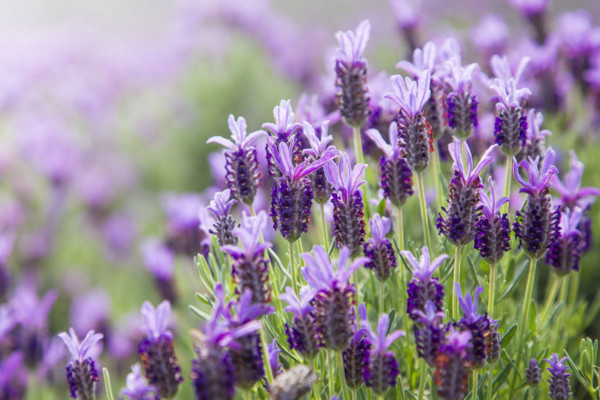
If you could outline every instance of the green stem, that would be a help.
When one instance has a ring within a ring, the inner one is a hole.
[[[566,336],[565,320],[567,313],[567,297],[568,293],[569,281],[568,280],[569,276],[565,276],[560,279],[561,281],[561,287],[559,295],[559,301],[562,308],[558,320],[557,339],[556,341],[557,347],[561,340],[566,343],[568,339]]]
[[[531,305],[534,283],[537,264],[537,259],[531,257],[530,261],[529,270],[527,281],[526,290],[522,310],[522,317],[521,324],[522,328],[521,343],[521,351],[518,353],[520,358],[522,349],[522,345],[525,341],[528,333],[528,328],[527,328],[529,317],[529,312]]]
[[[462,260],[462,246],[455,246],[455,255],[454,266],[453,281],[451,289],[452,295],[452,309],[451,307],[452,314],[452,318],[457,321],[459,317],[459,310],[458,297],[455,290],[456,283],[460,283],[461,268]]]
[[[329,243],[327,231],[327,226],[326,222],[325,209],[324,204],[320,204],[321,218],[321,226],[322,232],[323,244],[325,251],[329,251]]]
[[[488,299],[488,317],[492,317],[494,310],[495,297],[495,293],[496,269],[496,264],[492,264],[491,266],[490,264],[489,286]]]
[[[319,371],[318,366],[317,358],[316,356],[312,359],[313,371],[317,376],[317,380],[313,386],[313,398],[316,400],[320,399],[321,393],[321,380],[320,373],[316,372]]]
[[[342,353],[341,351],[338,351],[336,355],[337,355],[338,368],[339,374],[339,379],[340,385],[342,389],[343,395],[342,399],[347,399],[349,398],[349,394],[347,385],[345,379],[344,373],[344,369]]]
[[[252,395],[251,390],[244,390],[243,393],[244,393],[243,395],[245,400],[250,400],[252,399]]]
[[[266,333],[264,327],[260,331],[260,335],[262,343],[263,349],[262,354],[264,367],[266,371],[267,384],[271,384],[274,379],[273,371],[272,371],[270,362],[268,356],[268,343],[266,337]]]
[[[105,388],[107,399],[108,400],[113,400],[114,398],[112,388],[111,381],[108,369],[104,367],[102,370],[104,379]]]
[[[493,396],[493,391],[492,393],[493,387],[493,364],[490,363],[489,366],[488,386],[487,400],[492,400]]]
[[[384,292],[385,294],[384,282],[385,281],[381,280],[379,282],[379,312],[380,314],[385,312],[384,309]]]
[[[420,209],[422,222],[424,233],[426,243],[432,256],[434,252],[431,246],[431,241],[430,236],[428,219],[426,203],[422,173],[418,173],[417,176],[418,185],[419,189],[419,193]]]
[[[543,310],[541,317],[541,321],[546,321],[550,312],[551,308],[554,306],[556,297],[561,280],[556,276],[552,273],[551,278],[552,282],[550,288],[547,292],[548,293]]]
[[[351,399],[353,400],[357,400],[357,392],[356,394],[357,390],[355,389],[351,391]]]
[[[423,358],[421,358],[420,361],[420,382],[418,396],[418,400],[422,400],[423,398],[425,386],[427,380],[426,371],[426,366],[425,362]]]
[[[478,384],[478,369],[474,369],[472,373],[472,387],[473,385],[471,400],[477,400]]]
[[[400,251],[404,250],[404,238],[403,219],[403,215],[402,208],[400,207],[396,207],[397,213],[397,222],[396,233],[398,238],[398,242],[397,244],[398,248]]]
[[[570,285],[569,292],[568,303],[570,306],[574,306],[576,302],[577,298],[577,292],[578,294],[580,276],[578,271],[572,271],[569,276],[570,276]]]
[[[506,163],[505,180],[504,197],[511,199],[510,198],[511,187],[512,179],[513,157],[507,155]],[[511,202],[506,202],[502,207],[501,214],[508,213],[509,209],[509,203]]]
[[[289,247],[290,269],[290,274],[292,278],[292,283],[293,289],[296,294],[298,294],[298,291],[297,280],[295,263],[294,250],[294,243],[288,241]]]
[[[442,208],[444,200],[444,195],[442,181],[441,164],[439,156],[439,147],[436,142],[435,146],[435,150],[432,156],[432,160],[434,176],[434,180],[436,185],[438,208]]]
[[[329,398],[332,398],[334,395],[334,389],[335,391],[334,384],[334,373],[333,375],[334,365],[333,359],[335,356],[335,354],[332,354],[332,358],[329,360],[328,371],[329,380],[328,383],[328,388]]]

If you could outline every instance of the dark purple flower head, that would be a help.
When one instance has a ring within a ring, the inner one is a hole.
[[[303,134],[308,140],[310,148],[303,150],[303,154],[312,157],[313,160],[321,159],[325,154],[335,151],[335,146],[331,145],[333,138],[328,132],[329,120],[322,121],[320,128],[320,136],[318,136],[312,124],[308,122],[303,122]]]
[[[482,189],[480,192],[480,202],[482,214],[490,221],[496,217],[500,209],[503,205],[509,201],[509,199],[505,197],[496,198],[496,193],[494,181],[489,177],[488,181],[490,192],[489,197]]]
[[[238,260],[242,259],[253,260],[262,255],[265,249],[269,248],[273,245],[268,242],[260,243],[260,233],[265,229],[267,222],[267,216],[264,211],[260,211],[256,216],[244,216],[240,227],[234,229],[233,232],[240,240],[241,246],[226,245],[221,247],[221,249],[231,255],[234,259]]]
[[[288,286],[286,289],[286,293],[279,296],[280,299],[285,301],[289,304],[284,310],[291,312],[295,316],[299,318],[303,318],[307,316],[315,308],[310,304],[316,292],[308,286],[301,287],[299,299],[292,288]]]
[[[401,251],[401,253],[406,259],[411,266],[413,271],[413,277],[421,282],[425,283],[429,282],[436,269],[441,265],[444,260],[448,258],[448,255],[442,254],[432,261],[431,262],[429,250],[427,246],[423,246],[419,262],[416,258],[410,251]]]
[[[584,164],[578,160],[574,152],[570,152],[570,168],[569,172],[565,174],[562,181],[557,175],[552,177],[552,187],[561,195],[561,203],[563,207],[571,209],[579,207],[585,210],[590,204],[594,202],[596,197],[600,196],[600,188],[586,187],[581,188],[581,180],[584,169]]]
[[[451,326],[446,336],[441,349],[442,352],[449,353],[456,355],[464,359],[469,359],[470,355],[469,354],[472,346],[471,341],[471,333],[467,330],[463,331],[457,330],[452,327]]]
[[[425,312],[419,310],[413,311],[417,318],[414,327],[414,334],[419,357],[423,358],[429,365],[434,366],[435,359],[445,335],[447,326],[441,322],[445,315],[442,311],[438,311],[436,306],[430,299],[425,306]]]
[[[204,229],[202,216],[209,218],[209,214],[204,208],[202,199],[197,193],[187,193],[179,195],[171,193],[164,196],[161,200],[161,204],[167,217],[167,224],[168,234],[167,245],[172,248],[175,252],[195,256],[199,253],[206,253],[210,245],[209,233],[207,229]]]
[[[283,142],[280,143],[278,148],[275,147],[274,141],[269,138],[268,145],[278,167],[283,175],[293,182],[298,181],[321,167],[338,156],[338,152],[333,148],[326,151],[321,158],[311,161],[306,160],[295,166],[293,163],[293,150],[287,143]]]
[[[369,39],[370,33],[370,22],[367,20],[363,20],[359,25],[356,32],[350,31],[344,32],[340,31],[335,34],[336,38],[339,42],[339,46],[336,51],[336,59],[348,65],[360,64],[365,66],[366,60],[361,56]]]
[[[121,397],[124,396],[131,400],[156,400],[158,396],[156,389],[146,381],[142,374],[140,365],[136,364],[131,367],[131,372],[127,375],[126,382],[126,387],[121,389],[119,393]]]
[[[9,400],[24,399],[28,384],[28,371],[26,366],[24,363],[24,357],[22,353],[17,351],[5,356],[0,364],[0,393],[3,399]]]
[[[280,141],[289,142],[290,138],[303,126],[299,123],[295,122],[295,115],[290,104],[290,100],[281,100],[280,105],[273,108],[273,113],[276,123],[264,123],[262,126],[270,135],[275,137]]]
[[[427,69],[420,73],[417,82],[409,77],[403,78],[399,75],[395,75],[391,77],[393,89],[393,92],[386,94],[385,97],[397,103],[402,113],[411,119],[415,119],[416,115],[422,112],[424,106],[430,98],[431,93],[430,89],[431,77],[431,71]]]
[[[351,165],[347,154],[343,152],[340,158],[339,165],[333,161],[329,161],[324,167],[325,174],[328,180],[335,189],[341,193],[341,198],[344,203],[349,203],[355,193],[362,184],[366,183],[366,181],[362,180],[362,175],[367,165],[365,164],[356,164],[351,170]]]
[[[441,400],[448,400],[463,399],[467,393],[468,389],[468,382],[471,368],[470,361],[472,344],[471,343],[471,332],[467,330],[461,331],[450,328],[444,340],[440,346],[435,362],[435,372],[434,377],[438,392],[438,395]]]
[[[344,350],[342,354],[344,367],[344,375],[346,383],[350,388],[355,389],[359,387],[364,381],[364,371],[369,363],[369,354],[371,347],[371,345],[366,338],[366,329],[357,329],[353,336],[347,349]]]
[[[480,178],[479,176],[484,167],[493,162],[494,160],[492,153],[498,145],[491,145],[482,156],[478,164],[473,168],[473,161],[471,151],[468,144],[456,138],[453,138],[453,142],[448,147],[449,152],[454,162],[452,166],[453,170],[459,173],[461,177],[466,184],[471,184]],[[466,166],[464,163],[461,148],[463,145],[466,158]]]
[[[475,296],[473,297],[467,292],[463,298],[460,284],[457,281],[455,284],[455,289],[458,300],[463,312],[464,317],[468,322],[472,322],[476,321],[482,317],[482,316],[477,313],[478,299],[479,295],[485,290],[481,287],[477,287],[475,292]]]
[[[396,68],[402,69],[413,77],[413,79],[418,79],[426,70],[433,71],[436,59],[436,45],[432,42],[427,42],[422,49],[420,48],[415,49],[413,53],[413,62],[403,60],[396,64]]]
[[[309,253],[304,253],[301,255],[307,266],[302,268],[302,274],[308,284],[315,290],[329,290],[337,285],[345,286],[348,282],[352,274],[360,267],[368,262],[368,258],[364,257],[357,258],[351,262],[350,257],[350,253],[349,249],[345,247],[340,250],[337,262],[334,265],[330,260],[326,250],[318,245],[314,245],[313,250],[314,256]]]
[[[527,381],[531,386],[535,386],[539,384],[541,380],[541,375],[542,373],[538,362],[536,359],[532,359],[529,361],[529,365],[526,371],[526,377]]]
[[[526,193],[531,196],[539,196],[547,190],[551,179],[554,174],[558,173],[558,169],[553,165],[555,158],[555,153],[552,148],[548,148],[540,170],[539,162],[539,158],[534,159],[530,158],[526,161],[524,160],[519,163],[515,161],[513,169],[514,178],[524,187],[519,191],[522,193]],[[519,172],[519,167],[524,168],[530,181],[526,181]]]
[[[566,357],[559,359],[558,355],[555,352],[550,359],[543,359],[551,365],[548,370],[551,374],[551,378],[548,382],[550,383],[549,394],[552,400],[566,400],[570,399],[572,394],[571,391],[569,378],[570,374],[566,372],[567,366],[565,365]]]
[[[209,207],[206,208],[212,212],[216,219],[219,220],[223,218],[228,216],[231,206],[237,202],[237,200],[230,198],[231,193],[231,189],[225,189],[224,191],[216,193],[213,200],[210,201]]]
[[[359,314],[361,318],[361,325],[366,331],[367,337],[372,346],[371,353],[385,354],[394,341],[406,335],[405,331],[399,330],[387,334],[390,322],[389,315],[383,312],[379,318],[376,331],[373,330],[368,320],[366,307],[363,302],[359,307]]]
[[[560,232],[560,236],[553,240],[549,247],[545,257],[545,263],[553,266],[556,273],[560,275],[565,275],[574,270],[578,272],[580,257],[586,247],[585,238],[581,231],[579,230],[583,216],[583,210],[576,206],[574,209],[563,212],[559,222]]]
[[[216,143],[221,145],[233,152],[248,149],[260,137],[266,133],[263,131],[257,131],[247,135],[247,125],[244,117],[239,117],[236,122],[234,115],[229,114],[228,121],[229,128],[232,134],[231,137],[231,141],[220,136],[214,136],[208,139],[206,143]]]
[[[231,327],[235,328],[246,325],[266,315],[273,313],[275,309],[273,307],[263,303],[252,303],[252,292],[250,289],[246,289],[240,297],[239,302],[230,302],[226,308],[223,315],[230,325]]]
[[[542,130],[541,128],[544,118],[543,114],[541,112],[537,112],[532,108],[528,113],[527,118],[526,145],[523,153],[526,157],[530,157],[534,159],[537,157],[542,157],[546,152],[544,144],[545,144],[545,137],[553,134],[548,130]]]
[[[88,332],[83,340],[80,342],[78,337],[73,329],[69,328],[69,334],[63,332],[58,335],[63,341],[71,355],[71,360],[81,362],[85,359],[91,356],[91,351],[100,341],[103,337],[103,335],[99,333],[95,333],[93,330]]]
[[[476,368],[482,367],[485,363],[488,357],[488,351],[489,339],[491,332],[490,321],[486,314],[482,315],[477,314],[478,298],[483,291],[483,287],[477,287],[474,298],[467,294],[463,297],[461,291],[460,284],[456,281],[455,288],[459,303],[462,309],[464,317],[458,322],[458,327],[462,330],[470,331],[471,336],[472,352],[471,356],[472,366]]]

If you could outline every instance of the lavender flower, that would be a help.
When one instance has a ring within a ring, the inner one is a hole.
[[[268,345],[268,349],[267,349],[270,366],[274,376],[278,376],[283,371],[283,365],[279,363],[279,353],[282,351],[278,347],[277,342],[277,338],[274,338],[272,343]]]
[[[337,248],[348,247],[351,252],[353,257],[358,255],[362,249],[365,239],[365,227],[363,205],[363,201],[361,193],[358,189],[365,181],[361,180],[366,164],[356,164],[351,171],[350,162],[346,153],[343,153],[337,166],[333,161],[327,163],[324,167],[325,174],[328,180],[335,190],[332,194],[332,202],[334,209],[334,225],[333,230]]]
[[[364,371],[367,367],[369,363],[369,355],[371,347],[371,344],[366,337],[367,333],[365,329],[357,329],[350,342],[349,347],[342,352],[345,382],[352,389],[357,389],[364,381]],[[361,306],[364,306],[364,302]]]
[[[491,177],[489,177],[490,196],[486,195],[482,189],[480,192],[480,209],[477,220],[474,227],[475,231],[474,244],[474,248],[479,251],[482,258],[491,265],[497,264],[502,258],[505,252],[510,250],[510,224],[506,213],[501,215],[500,210],[503,204],[509,201],[507,197],[496,198],[494,183]]]
[[[6,400],[16,400],[25,398],[28,384],[28,372],[24,362],[24,358],[22,353],[17,351],[7,356],[5,356],[0,364],[0,396]]]
[[[248,289],[251,290],[253,303],[266,303],[270,302],[271,297],[271,287],[269,281],[269,261],[264,255],[264,250],[272,246],[269,242],[260,243],[260,235],[266,226],[267,222],[266,212],[262,211],[253,217],[244,216],[241,227],[235,228],[232,233],[240,238],[242,246],[226,245],[220,248],[229,254],[233,258],[232,273],[233,280],[236,285],[236,294],[240,295]]]
[[[301,400],[309,393],[313,385],[318,379],[315,373],[305,365],[299,364],[280,374],[269,387],[269,392],[271,400]]]
[[[369,37],[370,29],[370,24],[367,19],[360,24],[355,32],[350,31],[346,32],[336,32],[336,38],[340,45],[336,53],[335,64],[336,80],[335,84],[338,89],[336,95],[340,112],[346,123],[354,127],[361,127],[365,122],[369,114],[368,105],[369,100],[368,96],[367,79],[367,60],[361,57]]]
[[[303,356],[310,359],[314,358],[322,345],[321,340],[321,336],[315,322],[317,317],[316,313],[316,309],[311,303],[314,297],[315,293],[309,286],[305,286],[300,291],[300,297],[299,299],[292,288],[286,286],[286,293],[281,295],[280,299],[285,301],[289,304],[284,310],[291,312],[294,316],[290,324],[285,324],[284,326],[290,349],[295,350]]]
[[[264,350],[261,344],[260,335],[256,332],[248,332],[248,333],[237,337],[235,342],[229,344],[230,352],[235,370],[235,377],[236,385],[244,389],[249,389],[258,381],[264,377],[264,368],[262,355]],[[229,304],[228,308],[234,307],[234,314],[231,313],[229,309],[225,309],[224,315],[229,324],[229,328],[236,329],[241,328],[265,315],[272,313],[274,308],[265,304],[252,302],[253,294],[250,289],[245,289],[238,302],[234,304]]]
[[[529,361],[529,365],[526,371],[526,379],[529,385],[531,386],[535,386],[539,384],[541,380],[541,377],[542,373],[539,364],[536,359],[532,359]]]
[[[393,352],[388,350],[394,341],[405,335],[405,331],[397,330],[387,335],[390,322],[388,314],[384,313],[379,317],[377,328],[377,332],[373,331],[368,321],[366,307],[363,302],[359,310],[361,317],[361,321],[366,331],[368,339],[372,346],[369,353],[369,361],[364,371],[364,378],[366,385],[377,394],[383,394],[390,386],[395,386],[397,377],[399,374],[398,363]]]
[[[232,141],[219,136],[214,136],[208,139],[207,143],[216,143],[225,147],[226,169],[226,177],[228,186],[234,198],[240,200],[249,205],[252,205],[257,189],[261,185],[262,174],[259,168],[256,152],[256,148],[252,145],[260,136],[266,133],[263,131],[257,131],[247,135],[245,118],[239,117],[236,122],[233,115],[230,115],[228,119],[229,128],[232,133]]]
[[[501,343],[502,339],[500,334],[498,330],[498,325],[496,321],[490,319],[490,334],[487,341],[487,363],[491,364],[495,363],[500,358],[502,349]]]
[[[283,237],[290,242],[294,242],[300,238],[301,234],[307,232],[309,223],[313,196],[309,179],[304,178],[337,156],[337,152],[332,149],[328,151],[319,159],[312,162],[304,161],[296,166],[292,165],[293,151],[285,142],[280,143],[277,149],[273,141],[269,138],[269,148],[282,174],[275,182],[272,189],[271,214],[274,229],[279,230]]]
[[[178,386],[183,382],[183,379],[177,358],[174,351],[173,342],[173,334],[168,328],[169,321],[171,314],[171,307],[169,301],[163,300],[156,309],[148,302],[144,302],[141,311],[144,322],[143,330],[146,336],[142,340],[139,345],[138,351],[141,357],[146,377],[150,383],[156,388],[161,397],[170,398],[174,397],[178,390]]]
[[[372,238],[368,239],[364,246],[364,255],[371,260],[365,266],[373,271],[378,280],[383,281],[387,280],[391,275],[392,271],[396,266],[396,257],[390,240],[385,237],[391,231],[391,219],[376,214],[369,222],[371,229]]]
[[[517,219],[514,225],[515,235],[529,257],[536,259],[541,258],[546,252],[551,243],[557,239],[559,234],[558,227],[560,220],[560,207],[552,211],[552,200],[549,194],[549,184],[552,176],[559,171],[553,164],[555,157],[554,149],[549,147],[540,170],[539,168],[539,158],[522,161],[519,164],[515,163],[513,172],[516,180],[524,187],[519,191],[527,194],[527,202],[522,210],[516,213]],[[529,182],[523,179],[519,172],[518,167],[524,168],[528,174]]]
[[[470,331],[471,337],[471,360],[473,368],[480,368],[485,364],[487,357],[487,339],[491,332],[490,327],[490,322],[486,312],[484,316],[477,313],[478,297],[483,291],[483,287],[477,287],[473,298],[468,293],[463,297],[461,290],[460,284],[456,281],[455,289],[459,303],[463,312],[463,317],[458,323],[458,327],[462,330]]]
[[[472,133],[474,127],[477,127],[478,123],[477,113],[478,105],[477,97],[472,92],[472,75],[478,64],[471,64],[465,67],[461,66],[458,58],[453,58],[446,62],[447,76],[445,82],[449,93],[446,98],[446,105],[448,125],[453,131],[454,136],[462,140],[467,139]]]
[[[219,246],[230,245],[236,245],[238,240],[233,234],[236,223],[233,217],[229,213],[231,206],[236,203],[236,199],[230,199],[231,192],[229,188],[223,191],[216,193],[214,198],[207,209],[212,212],[216,221],[213,226],[214,230],[209,230],[210,233],[216,236]]]
[[[438,389],[438,395],[441,400],[448,400],[463,399],[468,391],[468,383],[471,367],[470,368],[471,346],[471,331],[459,331],[451,327],[440,347],[439,352],[436,358],[436,364],[434,377],[435,383]]]
[[[512,76],[507,58],[495,56],[491,59],[492,68],[497,78],[493,82],[490,88],[496,92],[499,101],[496,105],[497,114],[494,131],[495,141],[501,148],[504,154],[511,157],[521,152],[526,143],[527,119],[523,107],[524,100],[531,95],[531,91],[527,88],[517,89],[521,75],[530,59],[526,57],[522,58],[514,77]]]
[[[303,150],[303,154],[308,156],[310,161],[316,161],[322,158],[329,152],[335,151],[335,146],[329,144],[333,139],[328,133],[328,127],[329,121],[325,121],[321,124],[320,131],[320,139],[316,134],[315,129],[309,122],[304,122],[303,127],[303,133],[309,142],[310,148]],[[325,204],[331,197],[332,189],[331,184],[326,180],[324,169],[320,168],[313,172],[310,176],[314,198],[318,204]]]
[[[560,360],[558,356],[555,352],[550,359],[543,359],[551,365],[547,368],[551,374],[551,378],[548,382],[550,383],[549,394],[552,400],[568,400],[572,396],[570,385],[569,376],[572,374],[566,373],[567,367],[564,363],[567,358],[565,357]]]
[[[414,333],[417,350],[419,357],[423,358],[429,365],[433,367],[440,347],[447,331],[447,326],[441,322],[445,315],[442,311],[436,311],[436,307],[432,301],[428,300],[425,306],[425,313],[418,309],[413,312],[417,316],[414,327]]]
[[[413,195],[412,182],[412,172],[402,154],[398,137],[397,124],[391,123],[389,129],[389,139],[391,144],[388,144],[382,137],[379,131],[372,129],[367,130],[366,134],[384,153],[380,160],[381,178],[381,185],[385,197],[389,199],[397,207],[403,206],[409,196]]]
[[[488,148],[477,165],[473,169],[473,161],[469,146],[454,137],[453,143],[448,146],[450,154],[454,161],[452,168],[456,171],[449,185],[448,205],[442,209],[446,215],[445,219],[440,212],[436,222],[439,233],[445,235],[450,242],[457,246],[464,246],[474,239],[477,205],[479,201],[479,190],[483,187],[479,175],[484,167],[493,162],[494,158],[491,154],[498,145],[493,145]],[[467,164],[465,167],[460,146],[464,146]]]
[[[573,270],[578,271],[579,267],[580,256],[585,245],[584,238],[580,231],[577,228],[581,222],[584,211],[577,207],[572,210],[568,210],[562,213],[559,226],[560,236],[551,243],[545,257],[546,264],[551,265],[556,273],[560,275],[565,275]]]
[[[416,311],[426,312],[426,305],[430,300],[434,305],[436,311],[441,311],[444,292],[443,286],[438,282],[438,278],[431,277],[435,271],[449,255],[443,254],[431,261],[428,246],[423,246],[419,262],[411,252],[405,251],[400,252],[405,258],[411,266],[413,271],[413,278],[408,284],[407,313],[411,319],[416,320],[420,316]]]
[[[162,198],[162,204],[167,216],[168,237],[166,243],[175,253],[179,254],[183,253],[191,257],[201,253],[207,256],[210,248],[209,241],[209,234],[206,229],[201,229],[203,223],[202,219],[203,211],[207,214],[202,204],[202,201],[199,195],[194,193],[188,193],[180,195],[170,194]]]
[[[146,379],[142,375],[140,366],[136,364],[131,367],[131,372],[127,375],[125,388],[121,389],[120,394],[120,399],[125,397],[131,400],[158,400],[159,398],[155,388],[151,385],[149,385]]]
[[[147,239],[142,246],[142,252],[145,266],[152,274],[155,280],[156,287],[163,298],[174,304],[177,300],[178,296],[173,277],[174,273],[174,268],[175,256],[172,250],[155,239]]]
[[[546,151],[545,146],[545,136],[553,134],[548,130],[540,130],[544,119],[542,112],[537,112],[533,109],[529,110],[527,118],[528,122],[527,124],[526,141],[525,145],[521,154],[523,154],[525,159],[529,157],[533,158],[540,157],[541,160]]]
[[[68,336],[64,331],[58,335],[63,341],[65,345],[71,354],[71,359],[66,368],[71,397],[75,399],[88,400],[93,400],[96,396],[96,385],[98,381],[98,374],[96,369],[94,360],[89,353],[96,346],[103,336],[102,334],[97,334],[93,331],[89,331],[81,343],[74,330],[71,328]]]
[[[315,323],[325,346],[337,351],[346,349],[354,333],[354,327],[355,313],[353,305],[355,304],[355,286],[348,282],[352,274],[361,266],[368,262],[368,258],[362,257],[350,262],[350,251],[346,246],[340,250],[336,266],[332,264],[325,249],[320,246],[313,246],[313,252],[314,256],[309,253],[301,254],[307,266],[301,269],[306,282],[317,292],[312,302],[316,314]]]
[[[408,77],[404,79],[398,75],[392,76],[393,92],[386,95],[386,97],[395,102],[400,106],[400,111],[397,118],[398,136],[403,156],[411,169],[419,174],[426,169],[429,163],[430,155],[429,153],[433,151],[432,145],[433,141],[431,127],[423,110],[425,105],[430,97],[430,70],[424,70],[419,76],[418,81],[415,81]]]
[[[296,133],[302,130],[302,124],[295,122],[295,115],[290,104],[290,100],[281,100],[280,105],[274,108],[273,113],[275,119],[275,123],[264,123],[262,126],[273,140],[277,149],[280,143],[286,143],[291,149],[293,155],[292,160],[293,166],[302,162],[302,154],[301,135],[296,135]],[[281,176],[281,172],[278,168],[276,163],[273,158],[273,155],[268,144],[266,150],[268,166],[268,171],[270,176],[275,179]]]

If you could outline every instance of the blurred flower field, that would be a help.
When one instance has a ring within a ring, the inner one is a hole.
[[[504,0],[488,4],[467,0],[443,5],[432,1],[381,0],[371,3],[184,0],[167,4],[156,2],[82,6],[66,0],[53,7],[31,0],[21,7],[1,5],[6,33],[0,43],[0,399],[215,399],[252,398],[427,399],[600,398],[599,322],[600,209],[595,201],[600,194],[600,5],[592,1]]]

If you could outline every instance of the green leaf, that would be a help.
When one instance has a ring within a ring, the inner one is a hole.
[[[522,381],[523,377],[522,374],[518,367],[514,364],[513,360],[508,356],[508,354],[505,349],[502,349],[502,351],[501,355],[503,360],[508,364],[516,371],[519,376],[519,377]]]
[[[517,274],[517,275],[502,292],[498,297],[495,302],[495,304],[497,304],[501,302],[501,301],[512,293],[517,285],[525,274],[526,270],[527,263],[523,263]]]
[[[212,307],[212,302],[208,300],[208,298],[204,295],[200,293],[197,292],[195,297],[203,303],[211,307]]]
[[[509,329],[502,339],[501,344],[502,348],[507,348],[512,339],[516,333],[517,329],[517,325],[513,324]]]
[[[280,259],[276,253],[270,248],[268,248],[267,251],[272,260],[275,261],[275,264],[280,270],[290,281],[292,280],[291,276],[287,270],[283,265]]]
[[[380,202],[377,208],[377,214],[383,216],[385,215],[386,205],[386,201],[385,196]]]
[[[189,305],[188,308],[197,315],[201,318],[205,320],[209,320],[210,318],[210,316],[196,307],[192,305]]]
[[[106,395],[108,400],[114,400],[114,398],[112,388],[111,381],[108,369],[105,366],[102,370],[104,379]]]
[[[494,380],[493,387],[493,391],[496,392],[501,385],[505,382],[509,374],[511,369],[510,365],[506,365],[505,367],[500,374],[498,374]]]

